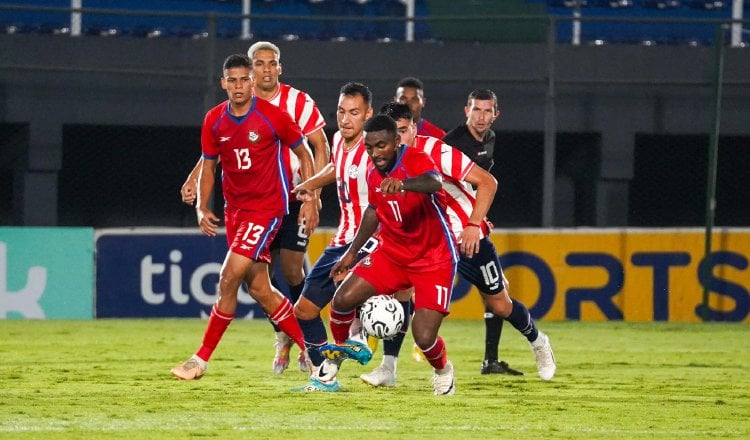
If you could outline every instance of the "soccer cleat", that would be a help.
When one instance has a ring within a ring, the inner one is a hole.
[[[330,383],[334,381],[339,371],[342,360],[336,360],[324,359],[320,366],[314,367],[314,371],[311,376],[313,378],[324,383]]]
[[[324,345],[319,348],[321,354],[326,358],[332,360],[338,360],[353,359],[362,365],[366,365],[372,359],[372,352],[366,344],[356,341],[352,339],[348,339],[344,344],[328,344]]]
[[[336,392],[340,390],[340,385],[337,379],[334,379],[332,382],[328,383],[323,382],[311,377],[309,383],[301,387],[295,388],[290,391],[297,392]]]
[[[553,352],[547,335],[539,331],[539,337],[531,345],[535,358],[539,375],[542,380],[547,381],[551,380],[554,376],[556,371],[556,364]]]
[[[455,394],[454,371],[452,363],[449,361],[446,365],[445,370],[442,374],[438,374],[436,370],[433,378],[434,395],[451,395]]]
[[[420,361],[426,360],[426,358],[424,354],[417,344],[415,343],[412,350],[412,355],[413,359],[417,362],[422,362]]]
[[[272,368],[274,374],[279,375],[283,373],[288,368],[290,361],[289,356],[289,352],[293,343],[285,333],[281,332],[276,332],[274,346],[276,350],[276,353],[273,361]]]
[[[504,361],[492,360],[487,360],[485,359],[482,364],[480,372],[483,374],[503,374],[519,376],[524,374],[523,372],[513,369]]]
[[[364,382],[374,387],[394,387],[396,382],[396,374],[392,371],[383,365],[380,365],[370,373],[360,375],[360,379]]]
[[[195,358],[191,357],[191,358],[182,364],[175,367],[170,371],[172,375],[181,380],[189,380],[200,379],[205,373],[206,369],[202,368],[199,363]]]

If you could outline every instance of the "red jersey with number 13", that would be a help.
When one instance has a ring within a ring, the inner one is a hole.
[[[402,146],[393,168],[387,173],[382,173],[371,164],[367,175],[369,205],[375,208],[380,225],[378,250],[400,265],[414,269],[431,268],[438,264],[450,261],[457,262],[459,257],[455,238],[449,226],[445,210],[446,196],[444,190],[429,194],[408,191],[393,195],[384,195],[380,190],[381,183],[387,176],[402,180],[415,177],[427,173],[433,173],[439,176],[440,172],[428,155],[411,147]]]
[[[227,206],[274,216],[281,216],[288,213],[288,202],[291,177],[285,167],[282,152],[282,148],[296,148],[302,145],[303,136],[300,130],[288,114],[267,101],[253,97],[249,112],[239,119],[229,113],[229,102],[225,101],[207,112],[203,123],[201,137],[203,158],[214,159],[220,156],[223,175],[222,182],[223,192]]]

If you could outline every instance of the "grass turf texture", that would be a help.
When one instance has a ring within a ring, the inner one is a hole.
[[[456,396],[432,396],[431,367],[411,358],[411,336],[402,349],[396,389],[370,389],[357,378],[380,363],[382,347],[366,367],[347,360],[341,369],[342,393],[292,393],[288,390],[306,383],[306,375],[296,369],[297,348],[292,350],[292,365],[281,377],[271,374],[273,332],[266,321],[234,321],[213,358],[205,378],[185,383],[172,378],[168,370],[194,352],[205,328],[205,320],[0,321],[0,438],[307,438],[381,438],[386,435],[404,438],[750,438],[750,342],[747,325],[709,324],[541,322],[542,328],[549,333],[558,362],[558,374],[549,384],[539,380],[531,352],[525,340],[506,323],[500,357],[526,373],[523,377],[478,374],[483,353],[484,322],[448,320],[441,331],[456,369],[457,391]]]

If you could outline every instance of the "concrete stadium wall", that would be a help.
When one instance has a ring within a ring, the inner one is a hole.
[[[144,39],[19,35],[0,35],[0,123],[28,124],[29,145],[21,160],[7,148],[0,149],[0,171],[15,172],[13,216],[20,225],[57,225],[57,176],[62,160],[62,126],[69,123],[88,124],[179,126],[198,126],[206,109],[225,97],[217,85],[222,60],[230,53],[245,51],[250,42],[226,40]],[[627,224],[627,181],[632,177],[634,137],[636,133],[700,134],[709,132],[714,55],[711,48],[680,46],[557,46],[555,47],[555,104],[558,132],[599,132],[602,137],[602,157],[597,196],[596,226],[621,226]],[[282,42],[283,80],[313,95],[331,127],[335,126],[335,109],[339,86],[348,81],[362,81],[372,88],[376,108],[392,98],[397,80],[406,75],[418,76],[426,83],[427,118],[448,130],[462,122],[465,97],[474,88],[492,88],[501,100],[502,115],[494,127],[499,130],[543,131],[549,52],[545,44],[533,44],[314,42]],[[744,135],[750,134],[750,60],[745,49],[726,49],[721,133]]]

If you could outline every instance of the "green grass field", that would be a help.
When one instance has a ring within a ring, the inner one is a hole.
[[[541,322],[541,326],[550,335],[558,362],[558,374],[551,383],[538,380],[532,355],[525,340],[506,323],[501,357],[527,374],[519,377],[479,374],[484,330],[482,321],[447,320],[441,330],[456,369],[457,395],[433,397],[430,366],[412,359],[410,336],[400,359],[397,389],[371,389],[359,381],[358,376],[380,362],[380,350],[365,368],[348,360],[341,369],[342,393],[292,393],[288,390],[306,383],[306,374],[292,369],[277,377],[271,373],[273,331],[265,321],[234,321],[213,358],[206,376],[199,381],[181,382],[170,377],[169,369],[195,352],[206,322],[197,320],[0,321],[0,438],[281,438],[322,439],[381,438],[387,435],[402,438],[708,438],[750,438],[750,339],[746,325],[706,324]]]

